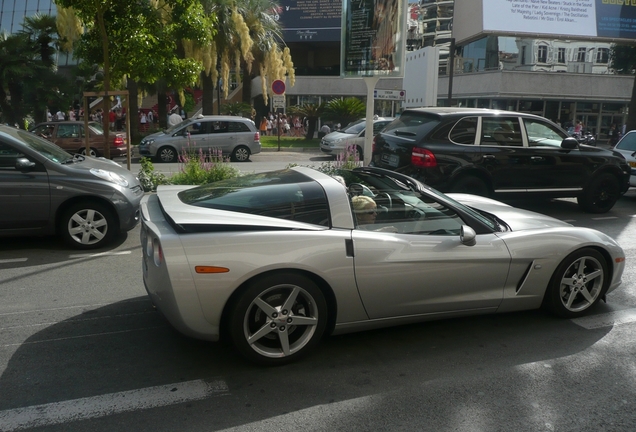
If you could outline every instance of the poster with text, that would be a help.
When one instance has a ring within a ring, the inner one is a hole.
[[[286,43],[293,42],[315,42],[336,41],[340,40],[341,35],[342,5],[342,0],[282,0],[274,12],[274,17],[281,23],[283,38]]]
[[[343,0],[342,23],[341,75],[346,77],[365,76],[373,76],[402,77],[404,72],[403,68],[405,45],[404,31],[406,15],[403,10],[401,0]]]

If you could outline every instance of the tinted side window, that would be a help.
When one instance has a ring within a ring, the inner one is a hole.
[[[79,126],[74,124],[58,124],[57,137],[60,138],[79,138],[80,136]]]
[[[228,125],[228,132],[249,132],[250,130],[248,126],[244,123],[240,122],[229,122]]]
[[[517,117],[498,117],[482,117],[481,145],[512,146],[522,146],[521,132],[519,122]]]
[[[307,179],[304,175],[291,171],[256,174],[217,182],[180,192],[179,197],[184,203],[195,206],[271,217],[308,223],[330,227],[330,219],[327,201],[324,191],[318,183]]]
[[[0,142],[0,168],[15,168],[16,159],[25,156],[12,147]]]
[[[454,142],[460,144],[471,144],[469,145],[475,144],[478,119],[477,117],[468,117],[460,120],[453,126],[451,131],[449,135],[449,139]]]
[[[211,129],[209,133],[224,133],[228,132],[228,122],[218,121],[211,121],[213,122],[209,122],[211,126]]]
[[[524,118],[523,121],[528,137],[528,146],[537,146],[560,147],[562,140],[567,137],[565,134],[553,126],[538,119],[528,119]]]

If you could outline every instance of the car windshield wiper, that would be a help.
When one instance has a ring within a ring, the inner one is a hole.
[[[80,162],[85,160],[85,156],[78,153],[76,154],[74,154],[73,157],[68,159],[63,162],[64,164],[68,164],[73,163]]]

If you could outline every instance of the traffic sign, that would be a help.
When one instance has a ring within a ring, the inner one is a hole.
[[[272,83],[272,90],[275,95],[282,95],[285,93],[286,85],[285,87],[285,82],[281,80],[274,80]]]
[[[273,109],[285,108],[285,96],[283,95],[275,95],[273,96],[272,97],[272,105]]]
[[[405,90],[374,90],[374,99],[378,99],[399,100],[405,100],[405,94],[406,94]]]

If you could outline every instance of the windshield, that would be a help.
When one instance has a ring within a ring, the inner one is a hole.
[[[53,162],[59,163],[63,163],[73,158],[71,154],[65,151],[56,145],[30,132],[18,129],[7,132],[16,139],[20,141],[33,150]]]
[[[365,119],[361,119],[351,123],[347,125],[343,131],[344,133],[351,134],[357,134],[364,130],[366,125],[366,121]]]
[[[624,150],[633,152],[636,151],[636,133],[627,133],[620,141],[616,146],[616,149],[620,150]]]

